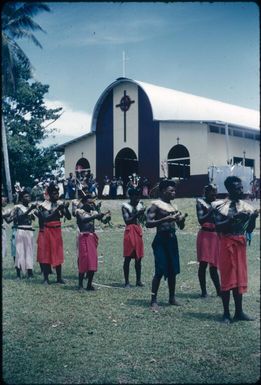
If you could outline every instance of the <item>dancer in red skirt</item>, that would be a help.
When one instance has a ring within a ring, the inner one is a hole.
[[[69,202],[65,203],[59,199],[59,188],[53,182],[47,187],[47,192],[49,196],[49,200],[44,201],[43,203],[39,205],[38,209],[44,223],[44,230],[42,236],[41,244],[40,248],[44,248],[43,252],[40,251],[38,255],[38,262],[42,264],[44,276],[43,284],[49,284],[49,280],[48,277],[52,266],[56,268],[57,278],[57,283],[63,284],[65,283],[62,277],[62,266],[64,259],[63,244],[60,219],[64,217],[71,220],[71,214],[68,209]]]
[[[219,241],[214,222],[213,209],[210,203],[215,201],[217,192],[216,185],[210,184],[204,187],[204,198],[200,199],[197,199],[196,203],[197,217],[201,228],[198,233],[197,238],[197,259],[199,263],[198,275],[201,291],[201,298],[207,298],[206,281],[206,270],[209,263],[209,268],[210,276],[216,289],[217,295],[220,296],[220,284],[217,270],[219,249]]]
[[[247,290],[248,281],[247,270],[246,243],[246,239],[245,234],[253,231],[255,227],[255,222],[258,215],[258,211],[253,209],[252,207],[241,199],[243,196],[243,188],[241,179],[235,176],[231,176],[226,179],[224,183],[229,195],[227,199],[213,202],[215,223],[220,240],[219,268],[221,281],[221,295],[223,304],[224,312],[222,319],[223,323],[230,323],[231,319],[229,310],[230,290],[232,290],[235,304],[235,312],[233,320],[238,321],[242,320],[249,321],[254,320],[242,311],[242,296]]]
[[[96,219],[100,220],[104,217],[105,213],[98,213],[95,209],[93,203],[93,199],[90,193],[86,193],[86,195],[82,197],[80,201],[80,205],[76,208],[75,213],[79,230],[78,241],[78,258],[79,280],[79,289],[83,289],[83,284],[84,274],[87,273],[88,282],[87,285],[86,290],[95,290],[92,284],[93,277],[95,272],[97,271],[98,265],[97,246],[98,248],[98,237],[95,232],[94,220]]]
[[[129,188],[128,193],[130,201],[122,204],[122,213],[124,221],[126,225],[124,234],[123,245],[123,250],[124,262],[123,267],[125,282],[125,287],[128,288],[130,287],[129,280],[129,267],[131,259],[135,259],[136,282],[136,286],[142,287],[143,285],[141,281],[141,260],[144,255],[144,247],[142,235],[142,228],[138,221],[144,215],[145,209],[143,205],[140,201],[141,191],[139,188]]]

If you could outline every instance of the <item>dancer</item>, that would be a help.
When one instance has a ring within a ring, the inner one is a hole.
[[[92,197],[90,193],[86,193],[81,199],[81,205],[75,211],[77,223],[79,229],[78,248],[78,258],[79,280],[79,290],[83,289],[83,284],[84,274],[87,273],[88,282],[87,285],[86,290],[91,291],[95,290],[92,284],[94,274],[97,270],[98,266],[98,258],[97,253],[98,241],[98,237],[95,232],[94,220],[96,219],[100,220],[104,217],[105,213],[98,213],[95,209]]]
[[[41,262],[43,267],[44,279],[43,284],[50,284],[48,277],[52,266],[56,268],[57,279],[57,283],[64,284],[65,282],[62,278],[62,265],[64,261],[63,243],[62,236],[60,219],[64,217],[70,220],[71,218],[71,214],[68,208],[69,202],[64,202],[59,200],[59,188],[54,183],[50,183],[47,190],[50,200],[46,201],[39,205],[39,215],[41,215],[44,223],[44,254]]]
[[[24,276],[27,270],[27,278],[31,279],[33,276],[33,265],[34,243],[33,230],[32,225],[32,221],[36,219],[32,211],[38,206],[35,203],[29,204],[31,201],[31,196],[28,189],[25,189],[19,193],[19,198],[20,204],[16,205],[14,213],[16,224],[17,222],[16,243],[16,248],[15,265],[17,274],[17,278],[21,278],[21,269]]]
[[[219,278],[217,270],[219,247],[219,242],[214,223],[213,208],[210,203],[215,201],[217,192],[216,185],[210,184],[204,187],[204,199],[197,199],[196,203],[197,217],[201,227],[198,233],[197,240],[197,259],[199,263],[198,275],[201,291],[201,298],[207,298],[206,281],[206,270],[209,263],[209,268],[210,276],[216,289],[217,296],[220,296],[220,287]]]
[[[223,313],[222,322],[228,324],[232,321],[229,308],[230,296],[230,290],[232,290],[235,306],[235,312],[233,321],[250,321],[254,319],[243,312],[242,303],[243,294],[247,291],[248,282],[247,269],[246,242],[245,232],[250,233],[254,230],[256,219],[258,215],[258,211],[253,209],[250,205],[242,200],[243,196],[243,187],[241,179],[235,176],[228,176],[224,183],[229,195],[227,199],[216,201],[212,203],[217,232],[219,233],[220,243],[219,267],[221,282],[221,296],[223,304]]]
[[[7,198],[6,196],[2,194],[2,219],[1,217],[2,225],[2,256],[6,258],[7,250],[6,229],[4,222],[4,221],[7,223],[11,223],[12,221],[12,216],[11,218],[12,210],[4,208],[7,206]]]
[[[136,286],[140,287],[144,286],[141,280],[141,261],[144,256],[144,247],[142,235],[142,228],[138,221],[141,216],[144,215],[145,209],[143,205],[140,201],[141,192],[139,188],[129,188],[128,192],[130,199],[129,203],[123,203],[122,208],[122,213],[124,221],[126,225],[124,235],[123,246],[123,250],[124,262],[123,267],[125,282],[125,287],[128,288],[130,287],[129,280],[129,269],[131,258],[135,259],[136,282]]]
[[[184,229],[185,225],[185,218],[187,214],[182,215],[175,205],[171,204],[171,202],[175,196],[175,182],[172,180],[168,180],[164,179],[159,184],[159,188],[160,198],[152,202],[152,204],[147,213],[147,221],[146,226],[149,228],[157,227],[157,232],[152,244],[155,260],[155,274],[152,281],[152,286],[151,307],[153,311],[158,311],[159,307],[157,303],[157,294],[162,276],[164,275],[165,279],[168,278],[169,296],[169,304],[178,306],[180,305],[175,296],[176,280],[176,275],[180,273],[179,254],[177,238],[175,232],[175,222],[180,229]]]

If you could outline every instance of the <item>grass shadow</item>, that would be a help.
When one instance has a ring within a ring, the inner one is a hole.
[[[191,312],[184,312],[183,316],[186,318],[195,318],[202,321],[203,320],[220,321],[220,316],[219,314],[207,313],[197,312],[193,312],[189,311]]]
[[[124,284],[123,283],[115,282],[111,282],[107,283],[106,282],[102,283],[102,284],[113,287],[118,288],[124,288]]]
[[[127,305],[140,307],[145,308],[150,308],[150,300],[149,298],[147,299],[127,299],[126,302]],[[163,308],[169,306],[166,302],[158,302],[158,305]]]

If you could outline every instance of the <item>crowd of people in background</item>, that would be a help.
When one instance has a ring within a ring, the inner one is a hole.
[[[46,197],[46,191],[51,182],[55,183],[59,188],[59,195],[60,199],[70,200],[77,199],[79,195],[79,191],[86,190],[94,197],[99,195],[104,199],[115,199],[128,198],[128,190],[132,187],[136,188],[137,186],[141,191],[141,196],[144,198],[149,198],[149,194],[151,185],[149,181],[146,177],[141,177],[134,173],[128,177],[128,181],[124,182],[121,176],[117,177],[113,176],[110,180],[109,176],[104,176],[103,185],[99,186],[98,182],[90,170],[85,171],[77,171],[74,175],[71,171],[67,178],[60,176],[48,175],[34,180],[34,184],[30,191],[32,201],[43,201]],[[14,186],[13,203],[18,204],[19,194],[25,188],[17,181]]]

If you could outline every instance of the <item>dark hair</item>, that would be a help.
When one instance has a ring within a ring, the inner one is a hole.
[[[242,180],[239,177],[235,176],[230,176],[226,178],[224,182],[225,188],[226,186],[227,191],[230,191],[231,188],[234,183],[239,183],[241,182],[242,184]]]
[[[86,203],[88,200],[93,198],[91,194],[92,193],[88,193],[88,191],[86,194],[81,197],[81,199],[82,203]]]
[[[130,187],[128,190],[128,193],[129,197],[138,196],[142,195],[141,194],[141,189],[139,188]]]
[[[214,184],[209,184],[205,186],[204,187],[204,192],[205,194],[211,191],[216,190],[217,190],[217,186]]]
[[[51,182],[47,188],[47,192],[49,195],[53,192],[59,191],[59,188],[55,183]]]
[[[22,200],[23,196],[27,194],[30,195],[31,193],[30,189],[28,188],[27,188],[23,189],[23,190],[19,192],[19,200]]]
[[[176,185],[175,181],[173,180],[168,179],[164,179],[160,181],[159,186],[159,191],[165,190],[167,187],[172,186],[170,187],[175,187]]]

